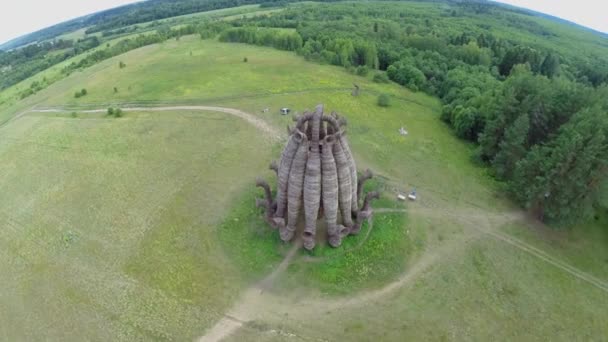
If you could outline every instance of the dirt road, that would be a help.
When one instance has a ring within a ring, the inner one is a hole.
[[[263,132],[269,135],[272,140],[280,141],[281,137],[280,132],[263,120],[250,113],[245,112],[237,109],[232,108],[209,106],[198,106],[191,105],[187,106],[171,106],[149,107],[120,107],[124,112],[133,111],[159,112],[166,111],[208,111],[226,113],[241,118]],[[49,113],[56,113],[71,112],[75,110],[64,108],[53,108],[51,109],[31,109],[25,112],[21,113],[21,115],[28,112]],[[105,113],[108,108],[99,109],[77,110],[78,113]]]

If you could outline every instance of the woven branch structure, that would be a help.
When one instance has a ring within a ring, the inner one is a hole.
[[[367,170],[358,178],[356,167],[346,136],[346,120],[334,112],[330,115],[324,115],[322,105],[318,105],[313,113],[307,112],[293,119],[296,123],[294,129],[288,128],[289,137],[281,155],[280,161],[271,163],[270,169],[275,171],[277,176],[277,191],[274,199],[270,186],[265,180],[258,179],[256,185],[264,189],[264,199],[256,198],[256,205],[265,209],[265,218],[271,227],[279,229],[280,237],[283,241],[291,241],[296,234],[298,219],[303,215],[304,225],[302,233],[303,246],[310,251],[316,245],[317,222],[320,218],[324,218],[329,244],[333,247],[340,247],[343,237],[360,233],[362,223],[372,215],[371,201],[380,197],[376,191],[369,192],[362,198],[364,182],[373,177],[371,171]]]

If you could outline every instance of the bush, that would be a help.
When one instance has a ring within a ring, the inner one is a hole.
[[[82,89],[82,90],[76,92],[74,95],[75,98],[79,98],[86,95],[87,94],[87,90],[86,89]]]
[[[121,117],[123,116],[123,111],[119,108],[108,107],[107,114],[108,116]]]
[[[23,99],[33,94],[34,94],[34,92],[31,88],[27,88],[27,89],[20,93],[20,98]]]
[[[119,68],[122,69],[126,67],[126,64],[124,62],[120,61],[119,64]]]
[[[367,76],[369,72],[369,68],[368,67],[364,65],[361,65],[356,68],[356,74],[360,76]]]
[[[379,96],[377,102],[378,105],[382,107],[389,107],[390,105],[390,96],[387,94],[382,94],[380,95]]]
[[[244,57],[243,62],[247,63],[248,62],[248,58],[246,57]]]
[[[380,83],[388,83],[389,81],[389,79],[386,73],[382,72],[380,73],[376,73],[373,77],[373,82]]]
[[[77,117],[77,113],[76,112],[72,112],[71,115],[71,117],[76,118]]]

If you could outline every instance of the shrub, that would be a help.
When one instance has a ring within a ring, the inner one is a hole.
[[[87,90],[83,88],[79,91],[77,91],[74,95],[75,98],[79,98],[86,95],[87,94]]]
[[[356,68],[356,74],[360,76],[367,76],[369,72],[369,68],[368,67],[364,65],[361,65]]]
[[[113,88],[114,92],[114,93],[118,93],[118,88],[116,87]]]
[[[382,107],[389,107],[390,105],[390,96],[387,94],[382,94],[378,96],[377,104]]]
[[[71,117],[76,118],[77,117],[77,113],[76,112],[72,112],[71,115]]]
[[[386,73],[382,72],[380,73],[376,73],[373,77],[373,82],[380,83],[388,83],[389,81],[389,79]]]
[[[27,89],[20,93],[20,98],[23,99],[33,94],[34,94],[34,92],[31,88],[27,88]]]
[[[119,64],[119,68],[121,69],[126,67],[126,64],[124,62],[120,61]]]
[[[246,57],[244,57],[243,62],[247,63],[248,62],[248,58]]]
[[[108,107],[107,114],[108,116],[121,117],[123,116],[123,111],[119,108]]]

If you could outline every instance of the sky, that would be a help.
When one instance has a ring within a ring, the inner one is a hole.
[[[9,0],[0,5],[0,44],[17,37],[76,17],[134,2],[134,0],[54,0],[50,1],[42,0]],[[608,3],[602,0],[498,0],[501,2],[542,12],[566,19],[608,34]]]
[[[34,31],[60,23],[64,21],[103,10],[134,2],[134,0],[3,0],[0,4],[0,44],[12,39]]]
[[[601,32],[608,33],[608,3],[604,0],[498,0],[498,1],[516,6],[530,9],[565,19]]]

